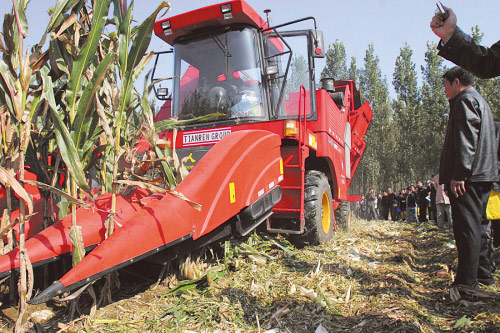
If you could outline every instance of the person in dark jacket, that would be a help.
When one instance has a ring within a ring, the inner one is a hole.
[[[378,219],[378,215],[375,208],[376,198],[375,193],[373,188],[372,187],[366,195],[366,219],[369,221]]]
[[[408,222],[417,222],[417,218],[416,209],[417,211],[416,191],[415,186],[411,185],[406,189],[408,190],[408,194],[406,198],[407,216],[408,214]]]
[[[449,17],[445,20],[439,15],[435,15],[431,21],[430,26],[433,31],[441,40],[438,45],[439,55],[446,59],[451,61],[477,76],[481,78],[490,78],[500,76],[500,40],[490,47],[486,47],[478,45],[473,41],[472,37],[466,34],[456,25],[457,21],[456,15],[451,8],[446,8],[449,13]]]
[[[396,195],[393,191],[392,188],[388,188],[386,193],[387,193],[387,208],[388,213],[390,213],[391,220],[393,221],[397,220],[397,213],[396,211],[397,205],[395,207],[394,204],[395,200],[397,204]],[[387,215],[386,221],[387,220],[389,219]]]
[[[444,184],[450,198],[453,220],[453,228],[458,254],[458,268],[454,283],[455,290],[461,285],[477,288],[479,282],[486,284],[494,283],[490,264],[481,251],[481,244],[482,224],[485,220],[486,207],[492,185],[498,178],[498,171],[497,142],[495,134],[495,127],[491,111],[487,103],[472,85],[474,79],[473,75],[462,68],[457,66],[447,71],[443,76],[443,82],[450,106],[450,113],[442,152],[439,172],[440,178],[440,184]]]
[[[429,180],[428,183],[428,187],[427,187],[430,194],[429,216],[429,219],[434,221],[437,225],[437,220],[436,215],[437,217],[436,197],[436,189],[434,186],[433,182]],[[433,175],[430,177],[432,178],[435,176]]]
[[[407,207],[406,203],[407,201],[407,196],[408,194],[406,189],[402,189],[400,195],[398,199],[399,201],[400,215],[400,219],[404,221],[405,220],[407,219],[406,209]]]
[[[423,182],[419,180],[418,182],[417,180],[417,189],[416,196],[418,208],[418,221],[421,222],[427,222],[427,209],[429,201],[428,202],[427,197],[429,193],[427,189],[428,188],[424,186]]]
[[[381,198],[381,215],[384,221],[385,220],[389,220],[390,199],[388,194],[385,190]]]

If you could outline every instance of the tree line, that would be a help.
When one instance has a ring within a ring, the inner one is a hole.
[[[382,74],[374,45],[370,44],[367,49],[363,61],[363,67],[359,68],[355,57],[351,57],[349,65],[345,46],[342,41],[336,40],[326,52],[326,65],[321,74],[321,78],[328,77],[339,79],[353,79],[361,92],[362,100],[370,100],[374,115],[366,136],[367,147],[353,180],[350,191],[351,194],[364,194],[370,186],[380,191],[388,187],[400,189],[419,180],[425,180],[438,171],[442,146],[448,119],[449,105],[443,87],[442,76],[447,69],[442,58],[438,54],[436,42],[428,42],[424,62],[419,72],[413,58],[413,51],[408,44],[403,45],[395,62],[391,82],[395,92],[395,97],[390,96],[389,87],[386,77]],[[495,119],[500,120],[500,78],[492,79],[476,79],[475,85],[477,89],[489,103]],[[479,44],[483,36],[477,25],[470,32],[475,41]],[[421,74],[421,83],[417,80]]]

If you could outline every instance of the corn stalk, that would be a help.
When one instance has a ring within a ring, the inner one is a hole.
[[[9,144],[5,146],[8,170],[1,168],[0,173],[2,182],[7,189],[11,188],[20,195],[19,237],[20,277],[18,284],[19,300],[19,315],[15,327],[15,331],[22,331],[22,325],[28,300],[31,296],[33,282],[32,269],[25,247],[25,240],[24,225],[27,218],[25,210],[25,200],[28,205],[30,215],[33,209],[33,201],[23,188],[25,153],[29,142],[31,115],[28,106],[28,90],[31,78],[32,69],[29,65],[29,52],[23,57],[23,40],[28,32],[25,10],[26,2],[13,0],[13,11],[5,16],[4,29],[4,37],[5,45],[2,49],[4,56],[0,61],[0,88],[2,92],[0,102],[3,109],[7,109],[9,121],[7,123],[10,130]],[[17,161],[17,167],[10,171],[12,161]],[[32,98],[32,105],[38,103],[38,99]],[[13,177],[11,173],[17,173],[18,181]]]
[[[111,213],[107,221],[107,235],[112,234],[114,227],[114,218],[116,211],[116,196],[118,192],[118,183],[117,185],[120,158],[124,151],[123,147],[130,140],[123,140],[125,136],[121,133],[127,130],[128,126],[127,120],[134,109],[141,105],[134,88],[134,84],[145,67],[152,57],[152,52],[145,56],[148,47],[150,42],[155,20],[160,11],[165,8],[170,9],[170,5],[166,2],[162,2],[150,16],[136,29],[131,28],[133,1],[127,9],[124,5],[122,1],[114,0],[115,12],[115,22],[117,26],[118,61],[117,64],[118,73],[121,84],[115,100],[119,101],[118,105],[115,105],[115,121],[112,126],[114,139],[112,174],[112,200]]]

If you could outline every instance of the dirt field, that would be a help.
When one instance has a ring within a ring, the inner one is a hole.
[[[352,231],[348,233],[338,232],[329,244],[297,250],[284,239],[255,234],[249,238],[228,241],[208,249],[192,257],[182,268],[183,274],[193,279],[180,281],[177,266],[170,268],[158,284],[161,266],[145,263],[120,271],[121,290],[112,292],[113,302],[104,301],[97,308],[92,308],[92,299],[87,291],[83,293],[76,307],[63,302],[28,308],[30,313],[46,309],[51,310],[56,316],[37,328],[39,332],[72,331],[105,332],[111,331],[134,332],[183,331],[206,332],[222,331],[265,332],[435,332],[443,331],[470,332],[497,332],[500,327],[500,299],[483,298],[476,302],[451,302],[448,293],[456,263],[456,252],[451,234],[439,232],[432,222],[420,225],[382,221],[374,222],[354,221]],[[16,309],[2,306],[1,329],[9,330],[16,315]],[[95,283],[94,288],[99,300],[103,283]],[[496,286],[483,288],[491,293],[500,290],[498,281]]]

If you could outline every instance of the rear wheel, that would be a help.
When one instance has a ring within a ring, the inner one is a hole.
[[[345,231],[349,231],[351,227],[351,216],[350,203],[347,201],[342,200],[344,201],[341,201],[339,206],[335,212],[335,219],[336,223],[341,229]]]
[[[333,220],[332,197],[330,186],[324,173],[314,170],[306,171],[305,178],[304,205],[305,229],[303,235],[294,235],[293,240],[295,244],[300,246],[311,245],[317,245],[331,240],[333,233]]]

